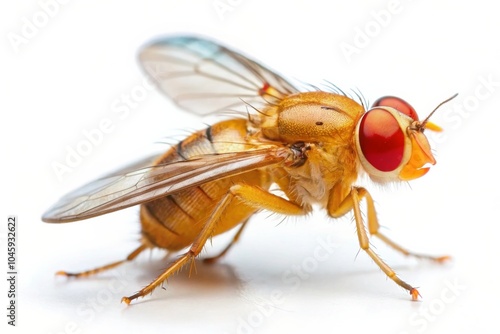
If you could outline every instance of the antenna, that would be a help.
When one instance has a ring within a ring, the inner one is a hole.
[[[434,113],[434,112],[444,104],[450,101],[456,97],[457,95],[458,97],[458,93],[455,94],[449,98],[440,103],[425,119],[421,124],[420,127],[421,129],[425,128],[425,124],[427,123],[429,119]]]

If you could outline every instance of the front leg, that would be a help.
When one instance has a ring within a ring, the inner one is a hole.
[[[435,256],[423,254],[412,252],[401,246],[383,234],[379,231],[380,227],[379,223],[376,215],[374,202],[371,196],[368,191],[364,188],[357,188],[360,199],[364,197],[366,200],[367,205],[368,225],[368,229],[370,234],[377,237],[391,247],[396,250],[407,256],[412,256],[418,258],[430,260],[435,261],[441,263],[446,261],[450,259],[450,256]]]
[[[347,191],[339,185],[337,189],[333,189],[331,197],[328,203],[328,212],[331,217],[336,218],[341,217],[351,210],[353,210],[358,238],[360,247],[366,252],[386,275],[397,284],[407,290],[411,295],[413,300],[417,300],[419,295],[420,295],[417,289],[400,279],[392,268],[383,261],[370,247],[369,239],[362,218],[360,207],[360,202],[362,195],[366,195],[366,190],[360,194],[358,188],[352,187],[347,195],[343,199],[335,198],[331,198],[335,195],[339,195]],[[374,216],[376,212],[372,211],[371,214]],[[370,219],[370,212],[369,214],[369,221]]]

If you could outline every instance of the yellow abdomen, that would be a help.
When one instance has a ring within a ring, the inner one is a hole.
[[[145,242],[151,246],[163,248],[174,251],[184,248],[192,244],[201,231],[209,216],[216,206],[227,193],[230,187],[235,184],[242,183],[259,186],[266,189],[270,186],[265,171],[255,170],[243,174],[211,182],[184,190],[174,194],[141,205],[140,216],[143,238]],[[220,122],[204,130],[198,131],[184,140],[157,159],[156,164],[187,160],[198,155],[244,151],[249,149],[247,126],[247,120],[241,119]],[[228,208],[214,231],[214,235],[220,234],[243,222],[254,213],[255,209],[235,200]]]

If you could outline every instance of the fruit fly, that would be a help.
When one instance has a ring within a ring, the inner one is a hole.
[[[284,215],[304,216],[311,212],[313,205],[319,205],[334,219],[353,211],[359,245],[391,280],[408,291],[414,301],[419,295],[418,290],[401,279],[370,247],[369,236],[377,237],[400,253],[441,262],[447,258],[412,253],[390,239],[380,232],[373,199],[365,188],[356,185],[357,180],[365,174],[378,183],[408,181],[423,176],[435,162],[424,129],[440,131],[439,127],[428,121],[430,116],[421,121],[412,106],[399,97],[387,96],[377,100],[369,110],[359,93],[353,98],[333,85],[327,89],[299,89],[280,75],[235,51],[203,38],[182,36],[162,39],[145,46],[138,56],[147,75],[181,108],[199,115],[231,112],[235,116],[194,133],[159,156],[146,159],[88,184],[66,195],[43,215],[43,221],[51,223],[66,223],[90,218],[140,204],[141,241],[139,246],[124,259],[98,268],[78,273],[57,272],[63,276],[78,277],[93,275],[132,260],[146,249],[159,248],[172,252],[186,250],[148,285],[136,293],[122,299],[126,303],[150,293],[199,254],[209,238],[238,227],[233,239],[219,255],[204,260],[212,263],[223,256],[238,240],[250,217],[260,209]],[[361,202],[364,198],[367,212],[366,227],[361,214]],[[285,195],[279,196],[269,191],[271,184],[277,185]]]

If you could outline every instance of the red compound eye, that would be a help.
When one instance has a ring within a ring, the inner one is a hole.
[[[379,171],[387,172],[396,169],[400,164],[403,157],[405,144],[403,131],[394,116],[387,110],[380,108],[374,108],[367,112],[362,119],[359,128],[359,144],[362,152],[366,160]]]
[[[382,106],[386,106],[391,107],[406,115],[410,117],[414,120],[418,120],[418,116],[414,108],[408,103],[404,100],[400,98],[392,96],[385,96],[380,98],[373,103],[372,108]]]

